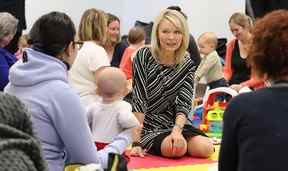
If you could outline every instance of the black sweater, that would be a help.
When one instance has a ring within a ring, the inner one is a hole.
[[[288,160],[287,156],[288,152],[288,123],[287,125],[288,117],[288,106],[287,102],[288,96],[288,87],[273,87],[263,89],[250,93],[242,94],[232,99],[224,114],[224,127],[219,160],[219,171],[269,171],[273,170],[278,171],[287,171],[287,164]]]
[[[30,120],[30,115],[24,106],[16,97],[8,95],[9,94],[0,93],[0,171],[48,171],[47,164],[42,157],[42,150],[39,142],[36,138],[32,130],[32,124]]]

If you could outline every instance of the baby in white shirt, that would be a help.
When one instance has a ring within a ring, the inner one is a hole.
[[[88,120],[90,128],[92,132],[93,139],[98,149],[99,150],[103,148],[113,140],[113,138],[121,132],[128,129],[133,129],[140,126],[139,122],[132,112],[132,108],[130,104],[122,100],[127,92],[127,83],[125,74],[119,69],[114,67],[104,67],[97,75],[96,81],[97,87],[96,92],[102,99],[94,103],[88,107],[87,112]]]

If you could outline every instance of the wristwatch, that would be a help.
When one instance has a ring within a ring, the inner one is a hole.
[[[174,126],[175,127],[176,127],[181,130],[183,130],[183,127],[185,126],[182,126],[176,123]]]

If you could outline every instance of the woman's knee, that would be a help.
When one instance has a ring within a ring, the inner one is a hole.
[[[196,136],[191,138],[190,138],[188,142],[188,154],[192,156],[199,157],[207,158],[213,154],[214,152],[214,147],[211,141],[208,137],[200,136]]]
[[[178,147],[174,146],[172,142],[166,137],[162,142],[161,145],[161,153],[164,157],[168,157],[175,158],[184,156],[187,152],[187,143],[185,140],[182,145]]]

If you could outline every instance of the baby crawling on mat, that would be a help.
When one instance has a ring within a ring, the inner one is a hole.
[[[134,129],[140,125],[137,119],[132,112],[132,108],[130,104],[122,100],[127,92],[127,83],[125,74],[119,69],[114,67],[104,67],[98,74],[96,79],[96,83],[97,87],[96,92],[101,98],[101,100],[93,103],[87,110],[87,114],[89,126],[91,130],[93,139],[96,145],[98,150],[102,149],[113,140],[113,138],[121,132]]]

